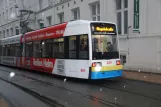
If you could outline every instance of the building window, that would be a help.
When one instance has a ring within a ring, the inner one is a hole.
[[[5,30],[3,30],[3,37],[5,38],[6,37],[5,32]]]
[[[124,34],[127,34],[128,32],[128,11],[124,11]]]
[[[6,10],[6,18],[8,21],[8,10]]]
[[[128,8],[128,0],[124,0],[124,8]]]
[[[64,21],[64,13],[59,13],[58,16],[60,24],[61,23],[65,22]]]
[[[2,38],[2,35],[0,30],[0,38]]]
[[[4,12],[3,13],[3,22],[5,18]]]
[[[83,2],[83,0],[80,1]]]
[[[118,34],[121,34],[121,29],[122,21],[121,12],[118,12],[117,15],[117,24],[118,30]]]
[[[123,35],[128,33],[128,0],[116,0],[116,8],[117,20],[118,34]]]
[[[122,0],[116,0],[116,9],[119,10],[120,10],[122,6],[121,2],[122,4]]]
[[[39,9],[42,10],[43,9],[43,5],[42,2],[44,1],[40,0],[39,1]]]
[[[7,37],[9,37],[9,29],[7,29]]]
[[[11,28],[10,31],[10,36],[13,36],[13,28]]]
[[[100,4],[98,3],[94,4],[91,5],[92,16],[92,20],[95,21],[100,21]]]
[[[52,16],[50,16],[46,18],[47,20],[47,22],[48,26],[52,25]]]
[[[77,8],[72,10],[73,14],[73,19],[75,20],[80,19],[80,10],[81,9]]]
[[[74,1],[74,4],[76,4],[76,1]]]
[[[69,2],[68,4],[68,8],[70,6]]]
[[[40,29],[44,28],[44,20],[38,20],[38,25]]]
[[[62,5],[62,9],[64,9],[64,5]]]
[[[19,29],[20,28],[16,27],[15,28],[16,35],[19,35]]]

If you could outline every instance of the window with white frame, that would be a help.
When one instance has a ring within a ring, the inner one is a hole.
[[[47,26],[53,25],[52,24],[52,16],[49,16],[45,19],[47,19]]]
[[[76,20],[80,19],[80,9],[78,8],[74,9],[72,9],[73,17],[74,20]]]
[[[63,23],[64,21],[64,11],[63,13],[59,13],[58,15],[59,21],[59,23]]]
[[[15,30],[16,35],[19,35],[19,27],[17,26],[16,25]]]
[[[2,35],[0,30],[0,38],[2,38]]]
[[[95,21],[100,21],[100,3],[95,3],[91,5],[91,6],[92,20]]]
[[[4,11],[3,13],[3,22],[5,18],[5,16]]]
[[[117,20],[118,34],[123,35],[123,34],[127,34],[128,32],[128,0],[115,0],[116,2],[116,8]]]
[[[39,29],[41,29],[45,27],[44,24],[44,20],[39,19],[37,22],[38,24]]]
[[[8,10],[6,10],[6,18],[8,21]]]
[[[9,29],[7,29],[7,37],[9,37]]]
[[[5,30],[3,30],[3,37],[6,37],[5,32]]]
[[[13,36],[13,28],[10,28],[10,36]]]

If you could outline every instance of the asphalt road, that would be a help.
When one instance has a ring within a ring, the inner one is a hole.
[[[110,80],[92,81],[80,80],[62,77],[52,76],[42,73],[37,73],[35,72],[16,69],[4,67],[0,66],[0,77],[5,79],[9,79],[13,82],[30,89],[43,95],[48,97],[61,104],[67,107],[161,107],[161,85],[149,83],[130,80],[123,79],[117,80]],[[9,73],[13,72],[17,74],[11,79],[9,77]],[[19,93],[17,92],[9,91],[11,92],[9,93]],[[21,100],[26,98],[20,96]],[[8,89],[12,90],[12,87]],[[4,89],[2,90],[5,90],[5,86]],[[20,92],[19,95],[21,95]]]
[[[7,103],[8,107],[47,107],[49,106],[45,104],[32,96],[28,94],[16,87],[15,87],[12,85],[4,81],[0,80],[0,97],[4,99],[5,99],[6,103]]]

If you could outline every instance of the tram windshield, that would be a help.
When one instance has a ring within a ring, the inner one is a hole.
[[[112,59],[119,58],[118,46],[118,42],[116,30],[116,26],[114,24],[100,23],[95,23],[91,25],[92,33],[92,42],[93,58],[94,60],[105,59]]]

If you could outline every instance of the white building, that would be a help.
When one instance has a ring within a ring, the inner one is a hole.
[[[123,58],[125,63],[125,69],[132,70],[138,70],[150,72],[160,72],[161,64],[161,22],[161,0],[0,0],[0,37],[2,38],[15,35],[21,33],[20,31],[22,31],[19,25],[20,17],[15,18],[14,16],[19,16],[20,14],[17,10],[24,9],[35,11],[29,18],[29,24],[32,29],[38,29],[44,26],[45,27],[67,21],[79,19],[90,20],[94,20],[109,21],[117,23],[118,27],[118,31],[120,39],[120,44],[121,58]],[[27,15],[24,16],[27,17]]]

